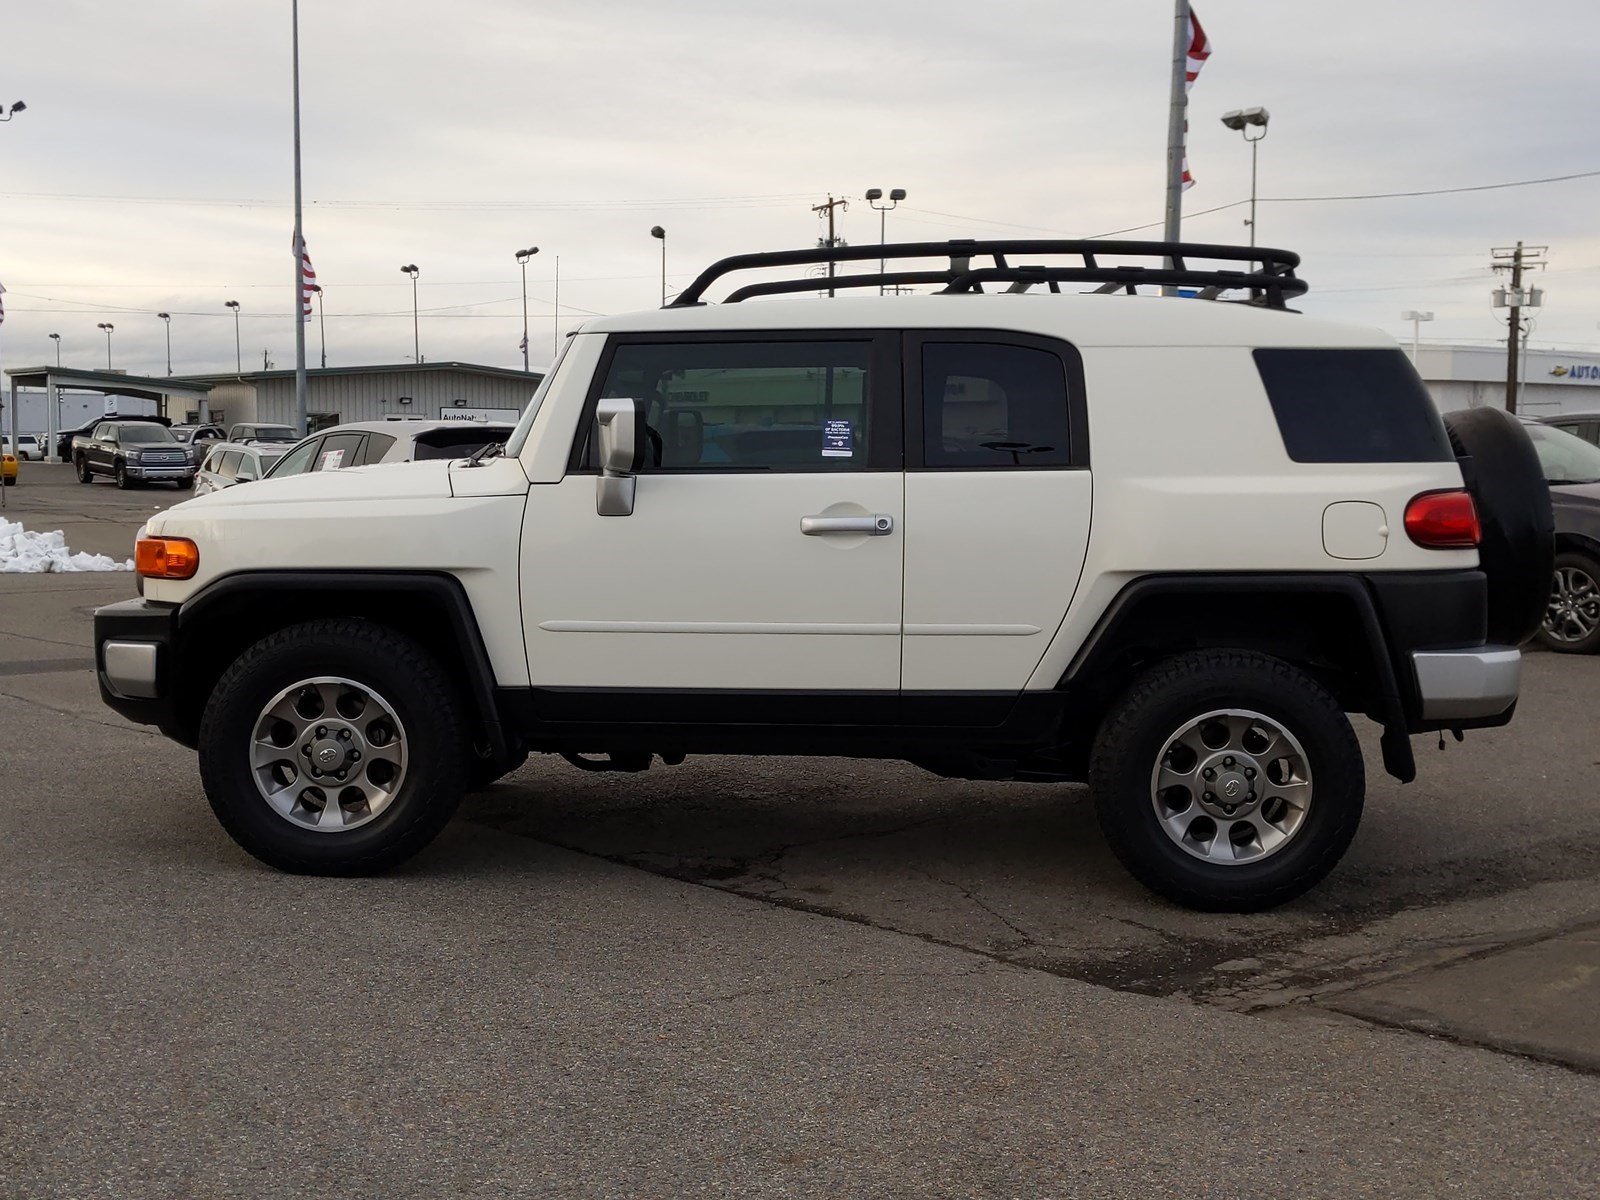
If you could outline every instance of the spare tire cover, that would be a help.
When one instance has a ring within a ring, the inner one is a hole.
[[[1532,442],[1518,420],[1499,409],[1485,407],[1445,413],[1444,420],[1453,450],[1460,459],[1467,488],[1474,497],[1481,523],[1480,564],[1487,577],[1488,610],[1487,631],[1491,643],[1517,645],[1529,639],[1538,630],[1546,611],[1553,574],[1554,520],[1549,488]]]

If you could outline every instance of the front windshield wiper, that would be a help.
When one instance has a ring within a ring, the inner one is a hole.
[[[484,460],[504,453],[504,444],[499,442],[490,442],[482,446],[466,459],[466,465],[472,467],[481,466]]]

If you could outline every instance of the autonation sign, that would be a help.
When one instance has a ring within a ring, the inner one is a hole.
[[[1572,365],[1557,365],[1551,369],[1550,374],[1563,382],[1570,381],[1594,383],[1600,384],[1600,364],[1574,364]]]

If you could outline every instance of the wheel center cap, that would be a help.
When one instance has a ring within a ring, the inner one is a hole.
[[[325,771],[338,767],[345,758],[344,748],[334,739],[325,739],[314,744],[310,757],[315,766]]]
[[[1240,804],[1250,792],[1248,782],[1242,774],[1231,772],[1218,776],[1215,792],[1224,803]]]

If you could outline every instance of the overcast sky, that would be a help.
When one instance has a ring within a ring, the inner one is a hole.
[[[405,361],[412,353],[411,285],[398,266],[419,265],[422,356],[518,366],[521,317],[516,248],[539,245],[528,279],[534,367],[550,357],[554,256],[560,255],[563,329],[593,314],[652,307],[659,297],[659,248],[648,228],[665,225],[672,290],[722,254],[813,245],[821,227],[809,208],[833,194],[852,198],[840,232],[856,245],[878,240],[878,217],[859,197],[870,186],[907,188],[909,199],[887,219],[890,239],[1096,234],[1161,220],[1171,0],[652,0],[302,0],[301,18],[306,238],[326,295],[329,365]],[[104,366],[103,322],[114,323],[113,364],[134,372],[165,373],[161,310],[170,311],[176,370],[230,370],[236,349],[227,298],[241,302],[244,366],[293,366],[289,0],[57,0],[0,7],[0,100],[29,105],[0,131],[0,281],[8,287],[0,360],[7,367],[50,361],[58,331],[64,364]],[[1593,0],[1341,0],[1196,0],[1215,51],[1191,93],[1189,214],[1248,197],[1250,152],[1216,117],[1231,107],[1266,105],[1272,125],[1260,149],[1262,198],[1447,189],[1600,170],[1599,7]],[[1521,240],[1549,246],[1545,301],[1532,343],[1600,350],[1600,177],[1433,197],[1261,204],[1259,241],[1303,254],[1307,312],[1381,326],[1408,339],[1401,309],[1435,310],[1427,339],[1486,343],[1503,334],[1490,307],[1490,248]],[[1185,219],[1186,239],[1244,242],[1243,207]],[[307,356],[316,366],[319,329],[311,324]]]

